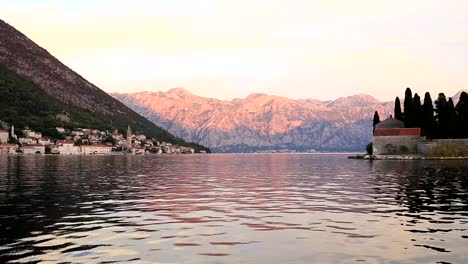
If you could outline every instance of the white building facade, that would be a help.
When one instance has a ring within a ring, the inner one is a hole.
[[[7,143],[9,138],[9,132],[5,130],[0,130],[0,143]]]
[[[85,155],[102,154],[110,154],[112,151],[112,146],[102,145],[84,145],[82,146],[81,147],[81,153]]]
[[[22,146],[20,149],[22,153],[27,155],[34,154],[45,154],[45,146],[39,144],[35,144],[35,145]]]
[[[16,154],[16,151],[18,147],[16,144],[1,143],[3,144],[0,144],[0,154]]]
[[[19,143],[22,144],[32,145],[33,144],[37,144],[37,139],[35,138],[29,137],[25,137],[27,138],[19,138]]]
[[[81,153],[81,150],[79,146],[74,146],[74,142],[70,140],[59,140],[58,142],[57,140],[58,150],[59,154],[66,155],[77,155]]]

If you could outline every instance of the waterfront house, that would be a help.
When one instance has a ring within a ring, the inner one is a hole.
[[[20,147],[20,151],[24,154],[28,155],[33,154],[45,154],[45,146],[40,144],[32,144],[34,145],[29,145]]]
[[[116,143],[119,147],[120,146],[128,145],[128,141],[125,139],[119,139],[117,140],[116,138]]]
[[[421,136],[421,128],[404,128],[404,125],[402,121],[395,119],[390,116],[389,118],[377,124],[373,136],[373,155],[394,155],[417,154],[417,146],[423,139]]]
[[[26,136],[27,137],[37,138],[36,139],[42,138],[42,134],[41,132],[29,131]]]
[[[47,145],[51,145],[51,141],[49,137],[43,137],[38,139],[38,144],[41,144],[47,146]]]
[[[179,147],[179,153],[186,154],[194,154],[195,152],[196,151],[192,148],[188,147],[181,147],[183,146]]]
[[[24,136],[24,137],[29,138],[27,137],[34,138],[38,139],[42,137],[42,133],[40,132],[36,132],[29,129],[25,129],[21,131]]]
[[[88,139],[91,144],[96,144],[100,142],[101,142],[101,137],[97,135],[93,134],[89,134],[91,135],[88,135]]]
[[[58,140],[57,143],[58,149],[58,153],[64,155],[77,155],[81,153],[80,148],[79,146],[75,146],[73,141],[71,140]]]
[[[82,145],[81,148],[81,153],[85,155],[98,154],[110,154],[112,151],[112,146],[104,145]]]
[[[15,144],[1,143],[0,146],[0,154],[16,154],[16,152],[18,148],[19,147]]]
[[[21,130],[22,135],[26,137],[28,137],[28,134],[33,131],[28,128],[30,127],[26,127],[26,128]]]
[[[162,146],[162,149],[163,153],[170,154],[171,154],[175,151],[174,150],[171,146]]]
[[[7,143],[9,138],[9,132],[5,130],[0,130],[0,143]]]
[[[37,144],[38,142],[36,138],[29,137],[25,137],[23,138],[19,138],[19,143],[23,145],[28,145]]]
[[[122,134],[114,133],[113,132],[112,136],[116,141],[123,140],[124,138]]]

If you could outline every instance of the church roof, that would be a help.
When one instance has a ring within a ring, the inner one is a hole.
[[[400,128],[404,128],[404,123],[401,121],[392,117],[390,117],[385,120],[377,124],[375,128],[378,129],[383,129]]]

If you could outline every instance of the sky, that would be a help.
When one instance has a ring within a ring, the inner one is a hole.
[[[198,95],[223,99],[243,98],[253,92],[270,94],[294,98],[312,98],[326,100],[363,93],[388,101],[403,95],[406,86],[421,94],[429,90],[434,98],[438,92],[444,92],[450,96],[468,87],[468,0],[352,0],[99,0],[62,1],[56,0],[0,0],[0,18],[19,30],[88,80],[107,92],[165,91],[171,88],[182,87]]]

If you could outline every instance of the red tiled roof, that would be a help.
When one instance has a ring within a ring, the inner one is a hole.
[[[100,144],[101,145],[95,144],[97,145],[84,145],[81,147],[95,147],[108,148],[113,146],[104,145]]]
[[[0,133],[10,133],[8,131],[4,130],[0,130]]]
[[[3,143],[1,145],[0,143],[0,147],[12,147],[17,146],[15,144]]]
[[[44,147],[44,145],[40,144],[33,144],[31,145],[27,145],[20,147],[23,148],[29,148],[40,147]]]
[[[395,128],[391,129],[376,129],[374,132],[374,136],[417,136],[421,135],[421,129],[419,128]]]

